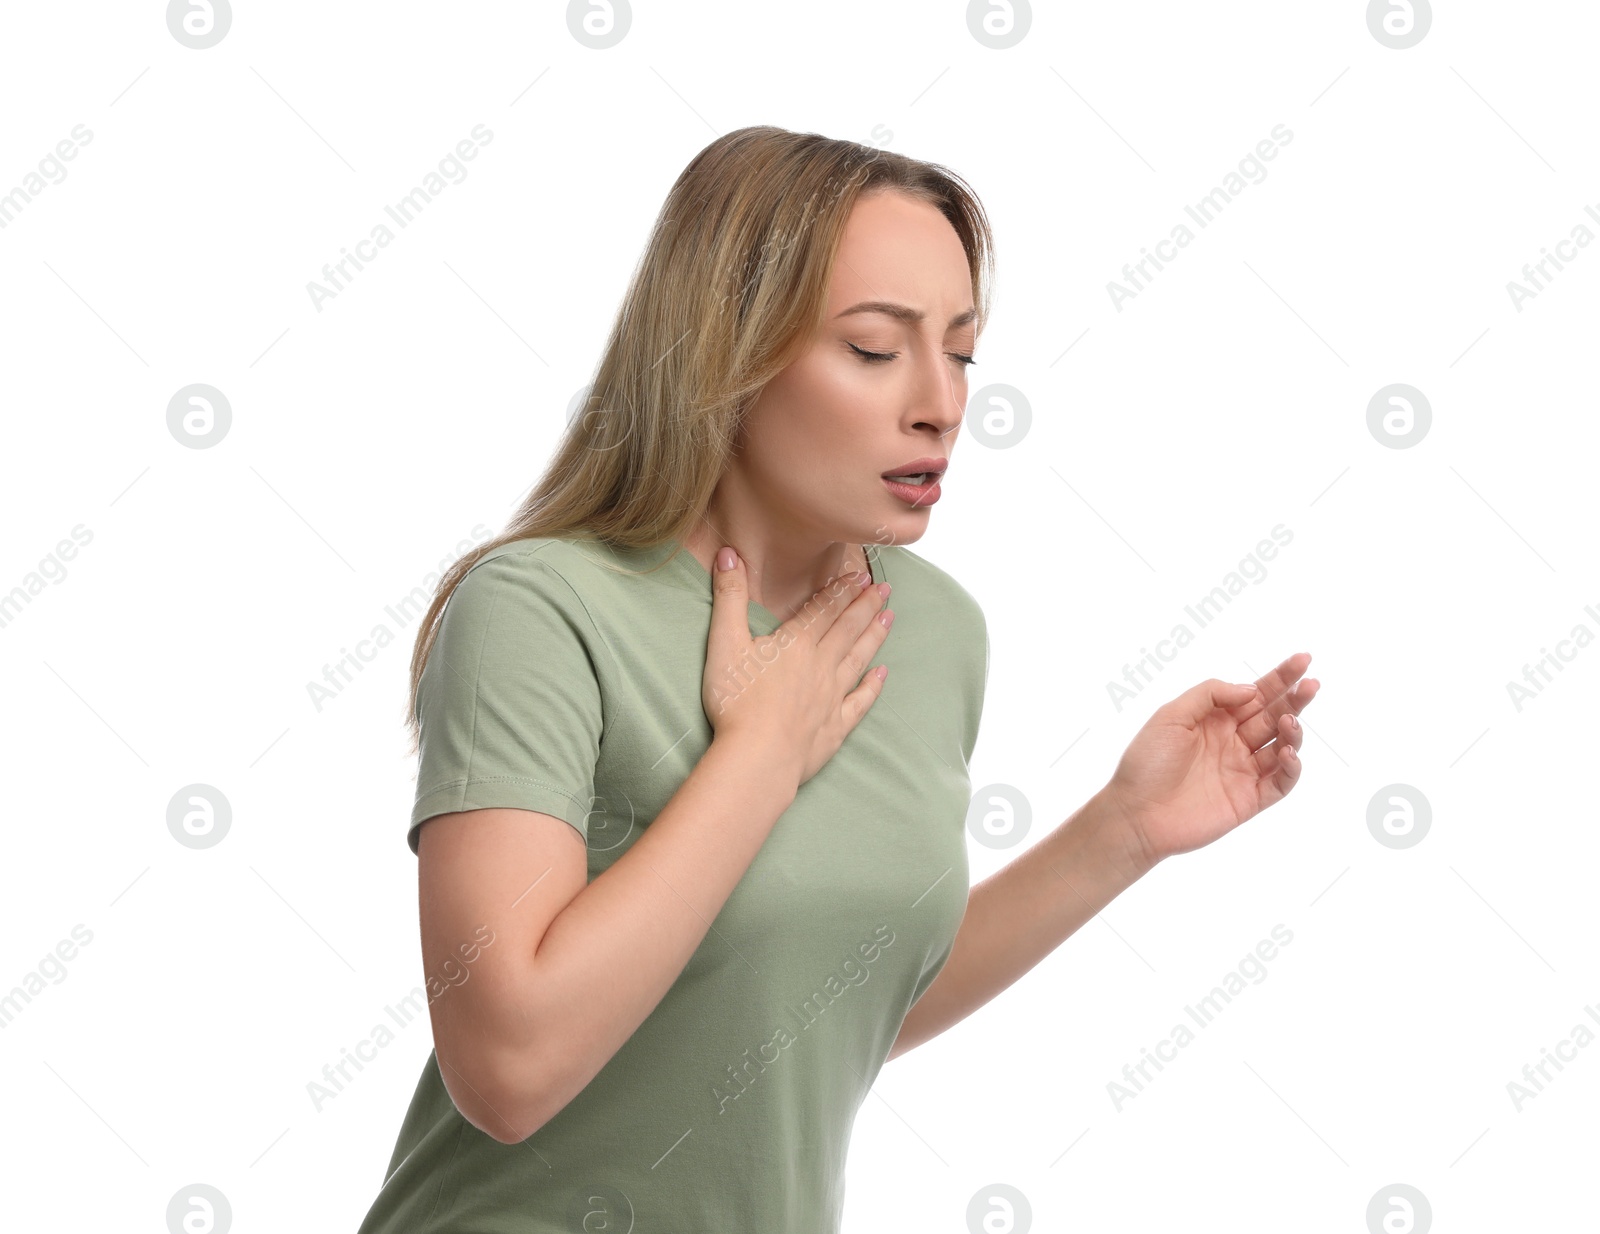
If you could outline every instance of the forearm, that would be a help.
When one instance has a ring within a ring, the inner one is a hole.
[[[1150,868],[1150,864],[1134,850],[1102,794],[1097,793],[1045,838],[973,888],[950,955],[938,976],[908,1013],[888,1058],[893,1058],[943,1032],[1000,993],[1047,956]]]
[[[590,1081],[654,1009],[683,970],[797,790],[798,775],[763,749],[714,741],[684,783],[626,853],[585,888],[551,922],[533,958],[524,987],[536,992],[524,1018],[529,1035],[517,1052],[517,1069],[539,1080],[527,1097],[522,1121],[530,1134],[567,1104]]]

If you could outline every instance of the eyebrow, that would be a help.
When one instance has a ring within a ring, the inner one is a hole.
[[[855,305],[836,315],[841,318],[849,315],[872,312],[885,314],[908,324],[919,325],[925,318],[925,314],[919,310],[900,304],[884,301],[867,301]],[[951,319],[948,327],[952,329],[972,323],[976,318],[976,309],[969,309]]]

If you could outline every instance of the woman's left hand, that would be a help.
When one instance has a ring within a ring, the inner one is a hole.
[[[1295,717],[1316,695],[1320,682],[1301,678],[1312,656],[1297,652],[1249,687],[1209,679],[1159,708],[1131,742],[1102,793],[1120,824],[1127,829],[1130,848],[1150,867],[1162,859],[1207,845],[1284,797],[1297,782],[1301,769],[1298,753],[1305,732]]]

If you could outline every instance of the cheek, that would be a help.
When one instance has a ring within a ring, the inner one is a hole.
[[[760,423],[752,427],[747,446],[747,458],[761,473],[775,478],[802,476],[821,478],[838,469],[840,461],[850,457],[861,457],[868,444],[873,415],[874,397],[867,383],[843,365],[818,365],[791,379],[764,408]]]
[[[838,472],[841,455],[848,448],[837,432],[814,415],[781,417],[771,433],[747,443],[743,458],[748,473],[768,493],[799,497],[827,489],[832,475]]]

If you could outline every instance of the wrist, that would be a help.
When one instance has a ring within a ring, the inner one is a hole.
[[[792,796],[798,792],[802,770],[788,743],[750,733],[743,732],[733,735],[714,734],[709,749],[717,749],[730,765],[737,768],[741,775],[762,780],[774,789]]]
[[[1107,854],[1109,860],[1127,876],[1130,883],[1147,874],[1163,857],[1151,849],[1144,829],[1108,785],[1099,790],[1091,799],[1090,811],[1094,821],[1094,829]]]

